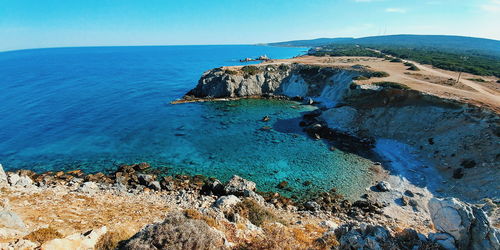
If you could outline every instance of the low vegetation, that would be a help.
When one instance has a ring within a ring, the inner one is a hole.
[[[368,80],[369,78],[365,76],[357,76],[352,79],[354,80]]]
[[[357,56],[374,57],[383,58],[384,56],[380,53],[375,51],[369,50],[363,47],[356,45],[342,45],[338,44],[336,45],[330,45],[322,46],[320,50],[315,50],[313,49],[309,51],[309,54],[317,56]]]
[[[251,223],[257,226],[261,226],[265,222],[269,223],[278,221],[276,215],[269,210],[263,207],[253,200],[249,199],[245,199],[234,207],[234,213],[236,213],[243,217],[248,219]]]
[[[133,236],[133,233],[122,228],[119,229],[115,231],[109,231],[99,238],[99,239],[95,246],[95,249],[104,250],[111,250],[118,249],[119,245],[123,243],[132,236]]]
[[[422,47],[410,47],[379,45],[364,45],[364,46],[349,44],[326,45],[309,51],[309,54],[319,56],[329,55],[332,56],[365,56],[383,58],[389,59],[392,62],[398,63],[403,61],[402,59],[412,60],[424,64],[429,64],[442,69],[454,71],[461,71],[478,75],[492,75],[500,77],[500,61],[498,56],[494,55],[490,55],[474,51],[468,51],[450,50]],[[409,70],[417,70],[416,67],[409,66]],[[390,59],[384,55],[389,55],[395,58]],[[375,50],[383,52],[378,54]]]
[[[42,228],[32,232],[26,236],[25,237],[24,239],[34,242],[39,242],[37,243],[42,244],[53,239],[62,238],[62,233],[61,235],[58,231],[51,227],[47,227],[49,228]]]
[[[394,58],[390,60],[390,62],[399,63],[403,62],[402,61],[402,60],[398,58]]]
[[[261,71],[258,67],[251,65],[246,65],[248,66],[244,66],[240,69],[246,74],[244,75],[255,75],[261,72]]]
[[[258,236],[251,240],[238,246],[236,249],[332,249],[340,245],[333,233],[329,234],[324,234],[326,230],[323,228],[311,224],[307,224],[302,227],[290,227],[274,224],[267,224],[262,226],[263,232],[263,236]]]
[[[237,73],[237,71],[231,70],[229,69],[225,69],[224,72],[226,74],[232,75],[236,75]]]
[[[424,64],[429,64],[442,69],[456,71],[462,71],[473,74],[480,75],[494,75],[500,78],[500,61],[498,57],[480,54],[472,52],[468,53],[462,52],[445,51],[428,48],[410,48],[381,46],[371,46],[382,51],[382,52],[399,58],[412,60]]]
[[[372,72],[371,75],[371,77],[377,77],[379,78],[386,77],[390,76],[389,73],[382,71],[375,71],[377,72]]]
[[[487,81],[481,78],[468,78],[468,80],[479,82],[483,82],[481,83],[487,82]]]
[[[383,81],[381,82],[374,82],[373,84],[381,87],[388,88],[400,89],[405,90],[410,89],[409,87],[403,84],[399,83],[391,82],[387,81]]]

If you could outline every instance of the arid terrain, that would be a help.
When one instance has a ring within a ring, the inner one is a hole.
[[[297,58],[278,60],[272,60],[262,63],[266,64],[299,63],[313,65],[340,67],[351,67],[355,65],[367,66],[370,70],[387,72],[390,76],[378,78],[373,78],[366,80],[358,80],[358,84],[369,84],[378,81],[388,81],[400,83],[419,91],[445,98],[454,99],[469,103],[486,107],[496,112],[500,112],[500,91],[498,85],[499,78],[492,76],[479,76],[466,73],[462,73],[460,81],[457,83],[459,72],[449,71],[435,68],[431,65],[423,65],[412,61],[394,62],[383,58],[365,57],[332,57],[302,56]],[[404,62],[410,62],[416,65],[420,70],[416,71],[408,70],[408,66],[404,66]],[[468,79],[485,79],[485,83],[473,81]]]

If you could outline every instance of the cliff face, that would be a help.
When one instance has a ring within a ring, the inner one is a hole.
[[[188,94],[199,98],[212,97],[238,97],[268,95],[277,95],[310,97],[326,108],[320,117],[330,128],[351,134],[357,137],[366,137],[378,140],[392,140],[402,143],[416,152],[423,161],[435,166],[446,179],[453,177],[461,181],[462,188],[454,191],[472,199],[500,196],[499,190],[491,186],[500,178],[497,163],[500,159],[499,143],[500,129],[500,119],[497,113],[451,100],[425,94],[418,91],[368,85],[360,85],[352,84],[354,76],[369,75],[370,71],[360,68],[337,68],[298,64],[288,65],[260,65],[229,69],[219,68],[204,73],[196,88]]]
[[[187,94],[199,98],[206,98],[241,97],[267,95],[283,95],[291,97],[314,97],[321,98],[325,100],[334,101],[349,87],[353,77],[362,74],[363,72],[355,69],[345,70],[334,68],[323,67],[297,64],[283,64],[279,65],[268,65],[246,66],[241,68],[231,69],[218,68],[205,72],[199,81],[197,86]]]
[[[445,179],[450,179],[461,187],[453,190],[453,194],[472,199],[480,199],[486,197],[498,197],[500,193],[495,183],[499,176],[498,170],[499,152],[500,120],[497,114],[489,111],[409,90],[382,89],[377,91],[361,90],[351,91],[349,96],[344,97],[345,106],[332,108],[323,112],[321,118],[327,123],[329,127],[361,137],[372,137],[378,141],[391,140],[404,143],[407,152],[416,152],[421,160],[436,167]],[[396,155],[395,158],[400,157],[405,168],[404,156]],[[384,147],[379,150],[387,151],[392,149]],[[426,163],[418,168],[427,168]],[[381,152],[386,155],[393,152]],[[430,179],[438,179],[437,175]]]

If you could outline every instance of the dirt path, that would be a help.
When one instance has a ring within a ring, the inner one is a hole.
[[[378,71],[383,71],[389,73],[389,77],[377,78],[372,78],[368,80],[357,81],[358,84],[371,84],[375,82],[386,81],[390,81],[403,84],[413,89],[426,93],[449,99],[453,99],[479,106],[486,107],[500,114],[500,93],[497,88],[490,87],[495,85],[498,78],[473,75],[468,73],[463,73],[459,84],[452,80],[458,77],[459,72],[437,69],[430,66],[408,61],[415,64],[420,70],[418,71],[409,71],[403,62],[399,63],[390,62],[382,58],[364,57],[328,57],[302,56],[297,58],[278,60],[271,60],[262,64],[300,63],[325,66],[344,67],[351,67],[355,65],[362,65],[371,70]],[[488,83],[483,84],[469,80],[468,79],[476,78],[487,79]]]

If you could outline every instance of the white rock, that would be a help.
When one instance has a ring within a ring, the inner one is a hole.
[[[0,164],[0,187],[5,186],[9,185],[8,184],[8,181],[7,176],[3,168],[2,164]]]
[[[500,233],[498,230],[492,227],[485,213],[481,210],[466,203],[462,202],[455,198],[448,198],[442,199],[432,198],[429,202],[429,211],[436,230],[452,235],[456,242],[456,246],[460,249],[500,249],[499,237]]]
[[[32,179],[30,177],[26,176],[20,176],[16,183],[12,185],[24,187],[28,187],[32,185],[33,183]]]
[[[79,250],[83,250],[94,249],[94,247],[102,235],[104,235],[107,231],[106,225],[102,227],[102,228],[90,231],[83,234],[74,234],[62,239],[54,239],[47,242],[42,245],[41,249],[62,250],[70,249]]]
[[[455,239],[450,235],[446,233],[431,233],[428,238],[437,243],[447,250],[454,250],[458,249],[455,246]]]
[[[321,222],[320,221],[319,226],[325,228],[329,231],[332,231],[338,228],[338,224],[330,220],[325,220]]]
[[[0,238],[11,238],[23,235],[26,230],[26,226],[20,217],[15,213],[11,211],[8,199],[1,199],[0,202]]]
[[[231,179],[226,185],[224,189],[225,189],[226,193],[231,194],[236,194],[243,195],[245,191],[254,191],[256,188],[256,184],[253,182],[242,178],[236,175],[234,175]]]
[[[80,187],[79,191],[86,193],[93,194],[99,189],[99,188],[95,182],[86,182]]]
[[[262,205],[263,204],[265,204],[265,199],[260,195],[253,191],[246,190],[244,193],[244,196],[247,197],[254,199],[256,202]]]
[[[8,177],[9,184],[13,186],[19,181],[20,177],[19,175],[14,173],[10,173]]]
[[[36,249],[38,245],[35,243],[28,240],[27,240],[20,239],[15,241],[7,243],[0,243],[0,249],[5,250],[31,250]]]
[[[216,200],[214,204],[214,207],[216,207],[220,209],[225,209],[230,208],[240,202],[242,201],[237,197],[233,195],[229,195],[227,196],[223,196]]]

